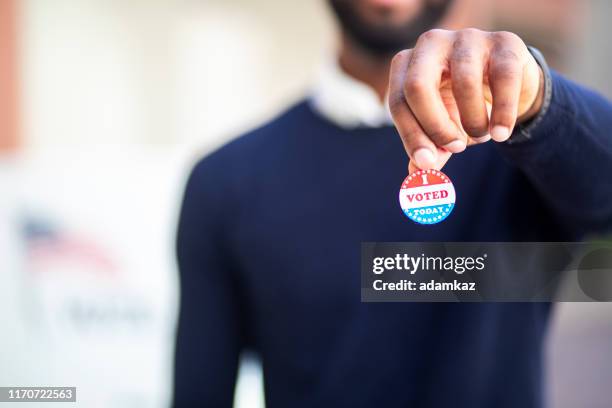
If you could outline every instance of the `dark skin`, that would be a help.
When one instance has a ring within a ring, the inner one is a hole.
[[[529,52],[525,44],[517,35],[507,32],[488,32],[474,29],[452,30],[435,29],[423,33],[413,48],[403,50],[395,55],[374,55],[355,43],[346,33],[342,34],[339,62],[345,72],[372,87],[383,102],[387,94],[391,113],[410,160],[409,172],[419,169],[441,169],[453,153],[461,153],[467,146],[490,141],[503,142],[510,137],[513,127],[532,118],[540,111],[544,97],[542,70]],[[414,7],[414,2],[385,0],[364,0],[356,7],[368,7],[370,12],[384,8],[385,22],[397,20],[396,12],[400,15],[410,14],[407,7]]]

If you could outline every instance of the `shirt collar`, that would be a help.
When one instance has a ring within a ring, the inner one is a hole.
[[[357,80],[350,76],[341,69],[336,59],[330,59],[321,69],[312,94],[310,98],[310,104],[317,113],[344,129],[353,129],[359,127],[373,128],[393,125],[387,102],[381,103],[377,95],[373,89],[364,83]]]

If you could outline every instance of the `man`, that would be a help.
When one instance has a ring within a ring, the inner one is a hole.
[[[262,356],[267,407],[542,407],[542,346],[551,306],[543,303],[452,304],[360,303],[360,243],[366,241],[569,241],[612,226],[612,136],[612,106],[605,99],[548,70],[543,60],[514,34],[465,30],[455,31],[431,30],[448,10],[448,1],[424,2],[417,12],[413,1],[331,0],[342,29],[342,44],[338,58],[313,94],[266,125],[226,145],[197,164],[187,184],[179,227],[177,248],[181,277],[181,305],[175,366],[175,406],[231,406],[239,353],[248,347]],[[453,214],[441,224],[421,226],[406,219],[397,203],[397,192],[407,170],[407,151],[410,170],[444,167],[460,194]],[[388,92],[389,104],[397,132],[382,102]]]

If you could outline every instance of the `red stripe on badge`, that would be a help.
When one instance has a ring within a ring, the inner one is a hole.
[[[449,178],[443,173],[439,171],[435,170],[420,170],[411,174],[406,178],[402,184],[401,189],[419,187],[427,185],[432,185],[439,184],[450,183]]]

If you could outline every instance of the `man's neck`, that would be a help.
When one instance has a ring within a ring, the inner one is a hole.
[[[350,76],[370,86],[377,94],[381,102],[385,101],[388,85],[388,78],[391,58],[392,60],[392,55],[384,56],[375,56],[351,42],[351,41],[343,37],[339,57],[339,64],[341,69]]]

